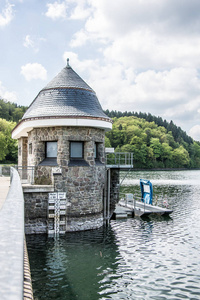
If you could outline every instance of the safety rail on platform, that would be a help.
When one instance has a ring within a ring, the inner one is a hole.
[[[16,168],[18,172],[22,183],[25,183],[34,184],[34,180],[35,168],[34,166],[15,166],[15,168]]]
[[[133,168],[133,153],[129,152],[114,152],[112,153],[106,153],[106,167],[109,168],[123,168],[121,169]]]
[[[130,207],[130,206],[134,208],[135,210],[136,208],[136,201],[137,201],[141,202],[141,206],[143,210],[143,212],[145,212],[146,204],[143,198],[140,198],[142,197],[136,194],[128,193],[120,193],[120,196],[122,196],[119,202],[123,203],[125,207]]]
[[[123,198],[119,201],[119,205],[125,207],[134,211],[134,215],[139,216],[148,216],[151,214],[164,215],[168,215],[172,213],[173,211],[172,209],[168,208],[168,204],[165,199],[165,201],[163,201],[163,207],[147,203],[145,198],[137,197],[137,196],[130,193],[126,194],[125,195],[125,199]],[[157,203],[157,196],[156,198],[156,205]]]

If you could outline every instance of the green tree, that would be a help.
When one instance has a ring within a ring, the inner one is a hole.
[[[162,146],[158,138],[151,138],[150,143],[150,147],[152,148],[154,155],[154,156],[156,160],[161,157],[162,153]]]
[[[0,149],[0,161],[3,161],[8,153],[7,144],[6,137],[1,131],[0,133],[0,146],[1,144]]]
[[[190,150],[189,148],[191,159],[191,167],[194,168],[200,168],[200,145],[196,142],[194,142],[194,143],[190,145]]]
[[[181,145],[178,149],[177,147],[173,152],[172,156],[173,160],[174,164],[173,162],[174,167],[180,168],[183,167],[188,167],[190,163],[190,160],[188,151]]]
[[[109,139],[106,135],[105,137],[105,147],[109,147],[107,148],[111,147],[111,144]]]
[[[126,116],[118,118],[114,116],[113,130],[105,134],[110,140],[110,145],[119,151],[126,151],[134,153],[134,166],[140,168],[157,168],[200,167],[200,143],[192,141],[183,131],[172,122],[168,123],[160,118],[145,114],[140,112],[130,116],[130,114],[126,112]]]
[[[0,129],[1,139],[0,137],[1,152],[0,161],[3,162],[7,160],[14,162],[17,162],[17,141],[13,139],[12,140],[11,133],[12,129],[15,127],[16,123],[14,122],[10,122],[0,118]]]

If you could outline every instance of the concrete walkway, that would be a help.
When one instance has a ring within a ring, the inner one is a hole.
[[[6,198],[9,190],[10,184],[10,177],[0,177],[0,209],[1,209]]]

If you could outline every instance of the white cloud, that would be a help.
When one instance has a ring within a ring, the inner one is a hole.
[[[126,67],[129,65],[136,69],[142,70],[150,68],[160,70],[178,67],[200,67],[200,44],[199,33],[196,29],[200,24],[200,12],[197,8],[198,6],[200,10],[200,3],[196,0],[191,3],[187,1],[179,2],[174,5],[174,1],[170,0],[164,0],[159,5],[157,0],[143,1],[139,0],[133,1],[126,0],[122,1],[111,0],[107,6],[107,0],[96,1],[90,0],[90,8],[86,11],[90,14],[85,23],[85,27],[75,33],[71,41],[71,47],[80,47],[90,41],[95,42],[102,43],[103,47],[102,51],[106,59],[118,62],[123,62]]]
[[[0,82],[0,98],[4,98],[3,99],[11,102],[15,102],[17,101],[17,97],[16,92],[12,92],[8,91],[7,90],[3,85],[1,81]]]
[[[34,47],[34,43],[30,36],[31,35],[26,35],[26,36],[24,40],[24,44],[23,42],[24,47],[29,48],[29,47],[33,48]]]
[[[200,125],[196,125],[194,126],[189,130],[189,134],[194,140],[199,141],[200,141]]]
[[[41,64],[37,63],[29,63],[21,67],[21,73],[25,78],[28,82],[29,81],[33,79],[37,79],[46,80],[47,78],[47,72],[46,70]]]
[[[124,110],[135,111],[150,112],[151,114],[163,117],[163,119],[172,120],[179,126],[186,130],[186,126],[192,127],[194,122],[200,121],[200,80],[198,72],[195,68],[175,68],[163,71],[147,70],[138,73],[130,66],[125,68],[123,63],[115,62],[103,64],[101,60],[91,60],[93,59],[80,60],[77,54],[73,52],[65,52],[64,59],[70,58],[70,64],[75,70],[95,91],[103,108],[113,110],[126,111]]]
[[[77,32],[76,32],[73,38],[70,43],[70,45],[73,49],[73,47],[77,47],[82,46],[87,42],[88,38],[87,32],[83,31],[85,30],[81,30]]]
[[[83,46],[84,51],[88,50],[95,45],[99,55],[93,62],[87,59],[81,61],[76,55],[75,64],[76,69],[96,92],[103,107],[109,109],[139,111],[149,112],[175,122],[178,126],[182,126],[186,129],[190,128],[199,122],[200,118],[200,36],[199,32],[200,20],[200,0],[189,1],[185,0],[164,0],[160,2],[156,0],[137,0],[133,1],[127,0],[122,1],[110,0],[108,5],[107,0],[88,0],[89,10],[90,15],[86,18],[85,25],[74,34],[69,45],[73,48]],[[77,5],[81,5],[77,0]]]
[[[13,9],[14,5],[13,5],[8,2],[5,7],[0,14],[0,27],[3,27],[9,24],[12,20],[14,16],[14,12]]]
[[[82,4],[77,4],[77,5],[71,13],[70,18],[70,19],[79,20],[83,20],[87,18],[87,16],[88,18],[91,12],[91,9],[89,8],[85,8],[84,6],[84,2],[80,3]]]
[[[41,42],[45,42],[46,40],[45,38],[31,37],[30,35],[26,35],[26,37],[24,39],[23,46],[30,49],[30,48],[34,50],[35,54],[36,53],[38,52],[40,47],[39,47]]]
[[[82,61],[80,60],[79,59],[77,54],[73,52],[67,51],[63,53],[63,58],[66,63],[68,57],[69,59],[69,63],[73,69],[74,66],[76,72],[81,76],[81,73],[83,76],[83,80],[84,78],[86,79],[88,75],[88,70],[95,70],[95,65],[98,69],[99,62],[98,64],[98,60],[86,59]]]
[[[53,3],[47,3],[47,7],[48,9],[45,15],[48,17],[49,17],[54,20],[61,18],[64,18],[64,20],[67,16],[67,11],[66,13],[67,7],[67,6],[66,2],[62,2],[60,3],[56,1]]]

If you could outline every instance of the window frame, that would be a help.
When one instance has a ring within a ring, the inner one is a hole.
[[[32,154],[32,143],[29,143],[29,154]]]
[[[57,159],[57,155],[55,156],[47,156],[47,147],[48,143],[56,143],[57,145],[57,152],[58,150],[58,141],[46,141],[45,144],[45,159]]]
[[[96,143],[95,141],[94,146],[94,159],[97,160],[99,159],[99,155],[98,146],[99,146],[97,141]]]
[[[70,159],[71,160],[84,160],[84,142],[82,141],[70,141],[70,147],[69,145],[70,149],[69,153]],[[72,156],[72,150],[71,148],[72,144],[78,144],[78,143],[82,145],[82,155],[79,157]]]

